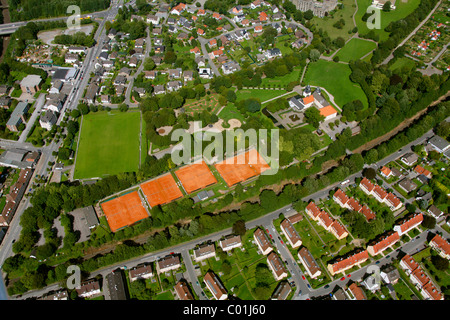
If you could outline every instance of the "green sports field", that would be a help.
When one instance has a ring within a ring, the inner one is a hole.
[[[141,112],[137,112],[129,111],[125,113],[113,111],[111,112],[103,112],[91,113],[83,116],[79,144],[76,157],[74,179],[82,179],[100,177],[123,172],[137,171],[139,167],[140,125]]]
[[[346,64],[336,63],[331,61],[319,60],[319,61],[310,63],[307,68],[308,68],[303,81],[305,85],[319,86],[326,89],[334,98],[337,105],[342,108],[342,106],[348,102],[359,99],[366,108],[368,105],[367,98],[359,84],[351,82],[349,78],[351,72],[350,67]]]

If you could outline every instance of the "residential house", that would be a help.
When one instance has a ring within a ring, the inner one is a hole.
[[[266,13],[262,11],[261,13],[260,11],[259,17],[259,21],[262,22],[266,22],[267,20],[267,13]]]
[[[316,261],[309,251],[306,247],[302,247],[298,252],[298,256],[301,262],[305,268],[308,274],[313,280],[322,274],[321,269]]]
[[[375,256],[382,253],[382,252],[391,247],[400,240],[400,237],[397,231],[391,231],[386,234],[373,241],[368,245],[367,250],[370,255]]]
[[[139,279],[147,279],[153,276],[153,271],[151,265],[151,264],[144,263],[130,269],[129,273],[129,277],[131,282],[135,281]]]
[[[398,184],[399,187],[407,193],[409,193],[417,189],[417,185],[411,180],[408,178],[403,178]]]
[[[129,61],[128,65],[131,67],[136,67],[138,63],[138,61],[137,57],[133,56],[132,56]]]
[[[164,273],[173,270],[175,270],[181,267],[181,264],[180,259],[178,255],[170,255],[158,260],[157,265],[157,270],[158,274]]]
[[[190,290],[189,286],[186,281],[182,279],[183,280],[178,281],[174,288],[177,296],[179,300],[194,300],[194,298]]]
[[[230,74],[239,70],[240,70],[240,66],[237,62],[233,61],[229,61],[222,64],[222,70],[225,75]]]
[[[267,263],[269,267],[273,274],[276,281],[279,281],[284,278],[287,277],[287,271],[284,266],[280,257],[273,251],[267,255]]]
[[[408,232],[422,223],[423,219],[423,214],[421,213],[413,213],[396,223],[393,229],[393,230],[398,232],[401,237],[403,234]]]
[[[411,153],[406,153],[406,154],[402,156],[400,160],[405,164],[408,166],[412,166],[418,159],[418,158],[417,154],[410,152]]]
[[[156,95],[160,94],[164,94],[165,92],[165,90],[164,85],[156,85],[155,84],[153,93]]]
[[[352,283],[348,288],[346,292],[348,297],[351,299],[349,300],[367,300],[367,298],[364,292],[361,287],[356,284],[357,283]]]
[[[450,260],[450,244],[448,241],[438,234],[436,234],[432,239],[429,244],[429,246],[437,251],[441,257]]]
[[[18,132],[19,130],[18,128],[20,124],[25,123],[25,116],[29,109],[29,105],[27,101],[20,101],[16,106],[11,114],[9,119],[6,124],[6,126],[9,130],[14,132]]]
[[[186,4],[182,3],[179,3],[179,4],[172,8],[170,12],[170,14],[181,15],[182,12],[186,10]]]
[[[436,135],[432,137],[432,138],[428,140],[428,142],[432,147],[435,150],[440,153],[444,153],[450,149],[450,143],[448,142],[444,139],[439,136]]]
[[[441,210],[433,204],[428,208],[427,212],[435,218],[437,219],[443,215],[443,211]]]
[[[124,276],[122,272],[122,270],[118,269],[106,275],[106,283],[108,287],[109,295],[111,300],[127,300],[128,298]]]
[[[67,63],[71,64],[76,62],[80,59],[79,58],[77,54],[66,53],[65,56],[65,63]]]
[[[389,179],[393,174],[391,169],[385,166],[383,166],[380,171],[380,173],[384,178]]]
[[[226,237],[225,238],[225,239],[219,241],[219,244],[223,250],[224,251],[229,251],[235,248],[241,247],[242,245],[241,237],[239,235],[233,236],[235,235],[230,235]]]
[[[182,87],[182,85],[181,81],[176,80],[174,81],[169,81],[166,86],[168,91],[170,92],[177,91]]]
[[[0,98],[0,107],[4,109],[9,109],[10,105],[11,107],[12,99],[8,96],[3,96],[1,97]]]
[[[338,189],[333,195],[333,200],[339,204],[342,208],[346,208],[346,206],[349,200],[350,200],[348,196],[340,189]]]
[[[269,254],[273,249],[273,247],[266,233],[260,228],[258,228],[254,233],[254,238],[257,245],[262,254],[265,255]]]
[[[315,221],[317,221],[318,217],[321,213],[322,212],[317,206],[314,202],[310,202],[307,206],[305,210],[305,211],[310,217],[312,219]]]
[[[210,271],[205,274],[204,279],[205,280],[203,280],[207,287],[213,295],[216,300],[224,300],[228,298],[228,295],[226,290],[220,280],[215,273],[214,273]]]
[[[191,81],[195,78],[194,77],[193,71],[189,70],[185,70],[184,72],[183,70],[183,80],[185,83],[189,81]]]
[[[99,86],[96,84],[94,83],[90,83],[87,89],[87,91],[85,97],[85,101],[88,103],[93,104],[95,103],[95,99],[99,90]]]
[[[80,46],[69,46],[68,51],[70,53],[79,54],[86,53],[86,47]]]
[[[57,113],[60,113],[63,107],[63,104],[61,100],[57,99],[49,99],[51,100],[47,100],[43,108],[45,110],[50,110]]]
[[[286,300],[288,296],[291,291],[291,287],[287,281],[281,281],[276,288],[274,292],[271,297],[271,300]]]
[[[148,24],[149,23],[150,23],[154,25],[158,25],[160,21],[160,17],[155,15],[148,15],[146,20]]]
[[[432,175],[430,171],[426,169],[419,165],[417,165],[414,169],[415,172],[420,175],[424,175],[426,178],[431,179],[432,177]]]
[[[79,297],[84,298],[90,298],[100,294],[101,293],[99,281],[93,279],[85,282],[81,284],[79,288],[76,288],[76,291]]]
[[[53,125],[55,125],[57,122],[58,117],[56,115],[53,111],[49,110],[47,110],[41,114],[39,121],[41,127],[44,128],[49,131],[52,129]]]
[[[197,262],[216,256],[215,248],[214,244],[204,244],[202,245],[201,245],[195,249],[194,250],[194,260]]]
[[[359,265],[366,261],[369,257],[367,250],[363,250],[359,249],[355,251],[344,257],[340,257],[338,258],[333,262],[328,264],[328,269],[332,276],[333,275],[343,272],[351,268],[356,265]]]
[[[335,220],[334,220],[329,229],[330,232],[339,240],[340,240],[348,236],[348,232],[345,228],[339,221]]]
[[[362,191],[368,195],[372,195],[373,189],[374,191],[375,185],[371,182],[365,176],[361,181],[359,185]]]
[[[268,49],[265,53],[266,57],[269,59],[277,58],[282,56],[281,50],[278,48],[271,48],[273,49]]]
[[[169,78],[170,79],[181,79],[182,75],[182,70],[181,68],[177,68],[175,69],[170,69],[168,70]]]
[[[213,74],[210,68],[200,68],[199,67],[198,72],[200,78],[211,79],[213,76]]]

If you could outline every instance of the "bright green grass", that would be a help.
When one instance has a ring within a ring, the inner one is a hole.
[[[397,72],[401,72],[402,69],[406,67],[409,70],[415,68],[416,64],[413,60],[406,57],[400,57],[402,58],[398,58],[389,68],[390,70],[399,73]]]
[[[340,61],[349,62],[352,60],[358,60],[376,48],[376,43],[370,41],[357,38],[353,38],[348,42],[346,44],[337,54],[340,60]]]
[[[419,5],[421,0],[408,0],[404,2],[400,0],[395,2],[396,9],[389,12],[385,12],[381,11],[380,22],[380,29],[373,29],[380,37],[380,41],[384,41],[389,37],[389,33],[383,30],[393,21],[397,21],[404,18],[415,10]],[[361,19],[370,5],[373,0],[357,0],[358,4],[358,11],[355,17],[355,21],[357,25],[359,34],[367,34],[370,30],[367,26],[366,22]]]
[[[321,29],[326,32],[331,39],[336,39],[334,38],[341,37],[346,40],[353,36],[347,32],[355,27],[352,17],[356,10],[355,0],[343,0],[339,2],[344,5],[344,9],[337,9],[333,14],[323,18],[315,17],[311,20],[315,26],[317,30]],[[345,24],[341,30],[333,26],[339,19],[344,19]]]
[[[303,83],[324,88],[333,96],[337,105],[342,108],[343,105],[358,98],[366,108],[368,105],[367,98],[361,88],[357,83],[353,83],[349,78],[351,72],[350,67],[346,64],[338,63],[322,60],[309,64]]]
[[[81,129],[79,147],[78,147],[74,177],[76,179],[99,177],[126,172],[136,171],[139,165],[140,112],[129,112],[124,113],[114,112],[103,112],[93,113],[83,116],[82,128]]]
[[[237,97],[236,101],[245,100],[245,99],[254,98],[260,99],[261,102],[263,102],[273,98],[277,97],[286,93],[288,91],[284,90],[283,90],[261,89],[242,89],[236,91],[236,95]]]

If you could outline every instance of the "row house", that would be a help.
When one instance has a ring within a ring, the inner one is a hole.
[[[215,248],[214,244],[205,244],[200,246],[194,250],[194,258],[195,262],[199,262],[206,259],[211,258],[216,256]]]
[[[267,263],[273,274],[275,279],[279,281],[284,278],[287,277],[287,271],[284,266],[280,258],[275,252],[271,252],[267,257]]]
[[[431,247],[437,251],[438,251],[440,256],[446,259],[450,259],[450,246],[449,242],[439,235],[437,233],[436,236],[431,240],[429,244],[430,246]]]
[[[226,290],[215,273],[208,271],[204,277],[204,282],[216,300],[224,300],[228,298],[228,295]]]
[[[393,229],[394,231],[398,232],[399,236],[401,236],[422,223],[423,219],[423,214],[421,213],[415,213],[408,216],[397,223],[396,224]]]
[[[368,251],[370,255],[375,256],[378,254],[380,254],[387,249],[391,247],[400,240],[400,236],[399,236],[398,232],[396,232],[390,231],[388,234],[384,235],[378,239],[369,244],[368,248],[367,246],[367,251]]]
[[[341,189],[338,189],[333,195],[333,200],[339,204],[342,208],[347,208],[347,204],[350,199],[349,198]]]
[[[310,217],[320,225],[333,234],[339,240],[344,238],[348,236],[348,232],[345,228],[339,221],[335,220],[331,217],[330,217],[328,213],[318,208],[316,204],[311,201],[306,208],[305,211]],[[335,194],[338,193],[340,200],[343,199],[342,195],[346,197],[344,193],[341,194],[337,192],[340,190],[341,192],[343,191],[339,189]]]
[[[302,247],[298,252],[298,256],[301,262],[305,268],[309,276],[314,279],[321,275],[321,269],[316,261],[310,252],[306,247]]]
[[[235,248],[241,247],[242,245],[241,237],[238,235],[235,236],[231,235],[229,236],[227,236],[224,240],[220,240],[219,243],[219,244],[223,250],[224,251],[226,252],[231,250]]]
[[[287,238],[289,242],[293,248],[299,247],[302,243],[302,241],[297,231],[292,224],[289,219],[284,219],[281,223],[280,227],[283,233]]]
[[[426,273],[422,269],[418,263],[409,255],[405,255],[400,262],[400,266],[406,273],[409,277],[411,281],[417,288],[420,292],[423,297],[428,300],[443,300],[444,296],[442,294],[436,287]]]
[[[267,235],[261,228],[258,228],[254,233],[254,238],[257,245],[262,254],[265,255],[269,254],[273,249],[273,248]]]
[[[336,259],[333,263],[329,263],[327,267],[331,275],[336,275],[335,274],[343,272],[351,268],[356,265],[359,265],[365,262],[369,257],[367,250],[359,250],[354,252],[348,256],[344,257],[340,257]]]
[[[359,185],[360,189],[365,193],[374,197],[378,202],[386,204],[392,211],[398,210],[403,205],[399,198],[392,193],[387,192],[381,187],[372,183],[368,179],[364,177],[361,181]]]

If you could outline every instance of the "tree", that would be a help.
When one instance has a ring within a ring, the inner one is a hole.
[[[316,49],[312,49],[309,54],[309,59],[313,62],[317,61],[320,57],[320,53],[319,50]]]
[[[232,233],[233,233],[237,235],[244,236],[246,232],[245,220],[239,220],[235,222],[232,227]]]
[[[372,168],[365,168],[362,173],[362,175],[368,179],[370,179],[371,180],[376,178],[376,170]]]
[[[382,10],[385,12],[387,12],[391,11],[391,2],[389,1],[387,1],[383,6]]]
[[[123,103],[119,105],[118,108],[121,112],[126,112],[129,108],[129,106],[127,104]]]
[[[304,112],[305,120],[314,127],[318,129],[320,122],[325,118],[320,114],[319,110],[313,107],[310,107]]]

